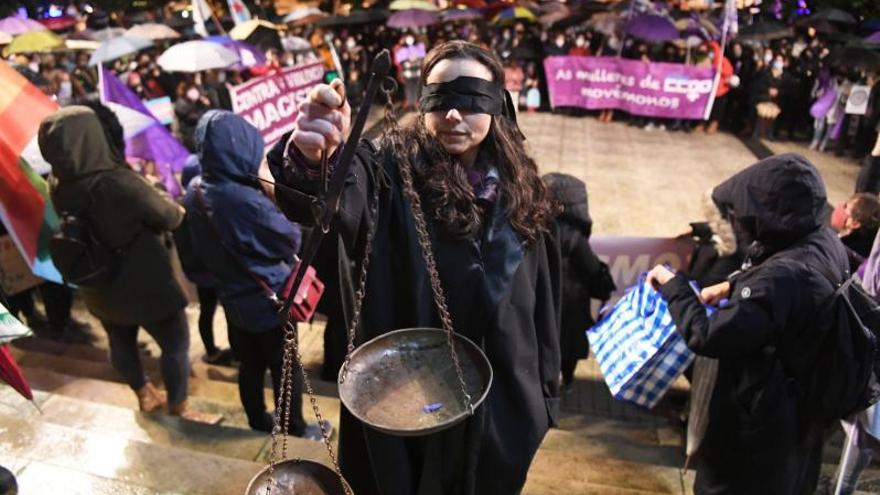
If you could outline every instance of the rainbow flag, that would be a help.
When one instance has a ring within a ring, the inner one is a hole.
[[[61,282],[61,276],[53,264],[47,248],[49,238],[58,226],[58,218],[49,198],[48,185],[39,172],[48,173],[48,168],[39,151],[37,136],[41,121],[58,109],[58,104],[48,97],[5,62],[0,61],[0,219],[35,275],[52,281]]]

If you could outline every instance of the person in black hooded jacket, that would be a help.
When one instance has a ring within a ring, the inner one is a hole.
[[[697,475],[694,488],[696,494],[787,494],[814,493],[821,464],[822,432],[826,425],[815,419],[799,388],[816,364],[826,332],[832,328],[831,320],[818,309],[834,294],[832,285],[815,267],[823,267],[843,282],[848,264],[845,249],[833,231],[823,225],[823,212],[826,201],[825,187],[817,170],[808,160],[796,154],[784,154],[766,159],[738,173],[714,189],[712,198],[734,227],[737,236],[750,244],[743,268],[721,284],[704,289],[698,299],[685,276],[658,265],[649,273],[648,280],[660,289],[680,334],[695,353],[720,360],[717,381],[710,401],[708,428],[696,461]],[[729,301],[708,317],[702,303],[716,304],[722,299]]]
[[[591,299],[608,300],[615,287],[606,264],[601,261],[593,251],[589,243],[592,227],[592,221],[588,208],[587,188],[584,182],[570,175],[550,172],[542,177],[554,199],[561,204],[563,210],[555,219],[555,231],[561,251],[562,297],[560,335],[560,344],[562,383],[567,391],[572,384],[577,361],[588,357],[589,347],[585,332],[596,323],[590,309]]]

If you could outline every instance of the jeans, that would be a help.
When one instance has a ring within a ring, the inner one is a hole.
[[[855,437],[859,434],[856,426],[852,432],[848,435],[843,447],[836,477],[836,483],[834,495],[849,495],[855,492],[859,478],[863,471],[870,463],[872,459],[873,449],[856,446]]]
[[[157,343],[161,349],[160,367],[162,378],[168,394],[168,402],[170,406],[178,405],[186,400],[190,367],[189,358],[189,331],[185,313],[182,309],[170,318],[141,325]],[[141,362],[137,344],[137,337],[140,326],[134,325],[118,325],[101,321],[109,337],[111,365],[120,373],[131,388],[135,390],[141,389],[148,381]]]
[[[215,287],[197,286],[197,291],[200,308],[200,312],[198,324],[200,336],[208,355],[212,355],[216,354],[218,350],[215,343],[213,331],[213,321],[216,310],[218,297]]]
[[[267,412],[264,397],[264,383],[266,370],[270,370],[276,409],[279,405],[284,341],[283,333],[280,327],[264,332],[249,332],[230,325],[229,330],[230,341],[233,349],[240,362],[238,382],[240,398],[251,428],[255,430],[270,432],[273,426],[272,418]],[[289,435],[302,436],[306,425],[302,415],[302,380],[299,365],[293,362],[290,413],[288,428]]]

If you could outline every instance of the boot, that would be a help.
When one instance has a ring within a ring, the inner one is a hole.
[[[218,424],[223,420],[223,415],[218,413],[208,413],[198,411],[188,408],[188,401],[186,399],[180,403],[175,405],[169,405],[169,414],[180,417],[187,420],[202,423],[214,425]]]
[[[135,391],[138,401],[140,411],[148,413],[156,411],[166,406],[166,400],[157,388],[153,384],[149,382],[141,388]]]

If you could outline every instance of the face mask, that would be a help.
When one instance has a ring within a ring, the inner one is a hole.
[[[60,84],[58,94],[57,96],[60,98],[69,98],[72,94],[72,83],[69,81],[62,81]]]
[[[764,61],[766,64],[770,64],[773,58],[773,57],[772,53],[769,52],[764,55]]]
[[[219,83],[225,83],[227,79],[227,76],[225,72],[219,72],[217,78]]]
[[[414,38],[411,36],[407,36],[405,39],[405,43],[408,45],[413,45],[414,43]]]
[[[186,93],[186,97],[191,101],[196,101],[199,97],[200,94],[197,88],[190,88]]]
[[[581,38],[577,38],[575,42],[575,45],[578,47],[583,47],[586,43],[585,39]]]
[[[784,63],[779,61],[777,61],[773,63],[772,68],[774,71],[782,72],[784,69]]]
[[[555,42],[557,47],[561,47],[564,46],[565,41],[564,38],[557,38]]]
[[[356,46],[356,41],[352,38],[350,38],[346,40],[346,47],[350,50],[355,48]]]

